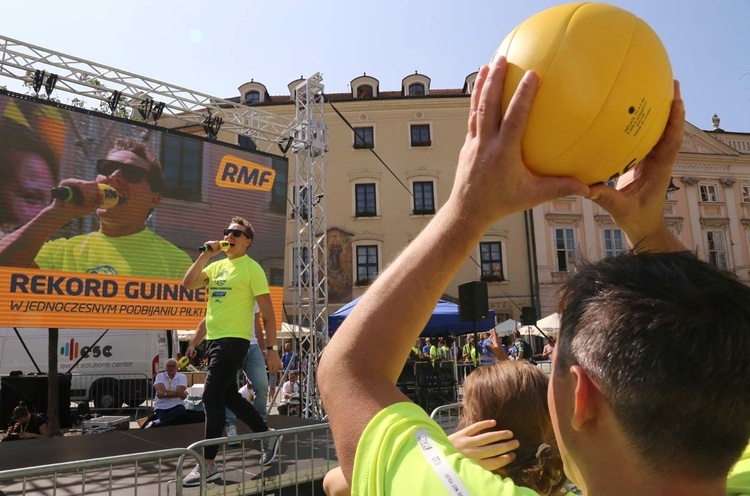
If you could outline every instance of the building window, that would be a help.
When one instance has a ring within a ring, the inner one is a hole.
[[[706,235],[708,251],[708,261],[710,265],[718,269],[727,269],[728,266],[724,232],[720,230],[712,230],[710,231],[706,231]]]
[[[374,136],[373,127],[358,127],[354,129],[354,149],[370,149],[374,148]]]
[[[424,84],[420,83],[414,83],[410,85],[409,84],[408,91],[409,96],[421,96],[425,95],[425,88]]]
[[[413,124],[410,126],[411,134],[411,146],[415,147],[424,146],[431,146],[430,129],[430,124]]]
[[[176,136],[166,133],[162,134],[161,163],[165,179],[164,197],[197,202],[202,200],[202,167],[203,143],[198,140]]]
[[[245,94],[245,98],[246,104],[251,105],[256,104],[260,102],[260,92],[258,91],[250,91]]]
[[[557,267],[559,272],[569,272],[575,267],[576,257],[574,230],[569,228],[555,228],[556,249]]]
[[[611,257],[620,255],[624,252],[623,243],[623,234],[621,229],[604,229],[605,257]]]
[[[368,183],[364,184],[355,184],[355,202],[356,208],[355,213],[356,217],[373,217],[377,215],[376,200],[376,187],[375,183]]]
[[[292,286],[297,286],[300,281],[300,273],[301,275],[301,284],[307,284],[309,280],[309,250],[307,247],[303,247],[301,253],[303,257],[298,258],[298,248],[292,248],[292,280],[291,282]]]
[[[362,85],[357,88],[356,94],[358,99],[368,99],[373,98],[374,92],[372,85]]]
[[[750,203],[750,186],[748,185],[742,185],[741,188],[742,203]]]
[[[700,202],[719,202],[718,198],[717,189],[716,185],[710,184],[702,184],[699,186],[700,196]]]
[[[378,275],[378,245],[361,245],[356,247],[356,252],[357,262],[356,266],[357,270],[357,274],[356,285],[369,285]]]
[[[505,281],[502,260],[502,246],[501,242],[480,242],[481,281],[496,282]]]
[[[434,183],[431,181],[415,181],[413,184],[413,189],[414,203],[413,214],[418,215],[427,215],[435,213],[434,192]]]

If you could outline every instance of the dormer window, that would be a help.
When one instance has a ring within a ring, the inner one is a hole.
[[[403,96],[411,97],[420,96],[428,96],[430,93],[430,78],[422,74],[416,72],[406,77],[402,81],[401,91]]]
[[[373,98],[374,90],[373,92],[373,87],[370,85],[362,85],[357,88],[357,98],[360,99],[364,99]]]
[[[241,94],[242,103],[246,105],[253,105],[265,102],[270,100],[267,89],[263,84],[252,80],[238,87],[240,96]]]
[[[410,85],[409,84],[408,91],[409,96],[424,96],[425,94],[425,87],[423,83],[414,83]]]
[[[245,100],[246,104],[251,105],[252,105],[256,104],[260,102],[260,92],[258,91],[250,91],[245,94]]]
[[[466,77],[464,85],[461,93],[468,94],[472,94],[474,89],[475,83],[479,72],[473,72]]]

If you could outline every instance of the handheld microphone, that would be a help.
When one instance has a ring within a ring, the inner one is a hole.
[[[51,196],[55,199],[80,205],[84,202],[83,194],[77,186],[59,186],[51,189]],[[98,186],[103,196],[103,200],[99,208],[106,209],[112,208],[120,203],[124,200],[115,189],[108,185],[98,182]]]
[[[222,241],[219,241],[219,249],[222,251],[227,251],[230,247],[231,246],[229,242],[224,240],[220,240]],[[201,252],[212,251],[212,250],[209,244],[204,244],[203,246],[199,247],[198,251]]]

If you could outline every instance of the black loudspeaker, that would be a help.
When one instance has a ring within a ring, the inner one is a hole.
[[[522,307],[521,322],[522,325],[535,325],[537,320],[535,307]]]
[[[463,322],[469,322],[486,320],[489,314],[488,299],[488,288],[486,282],[478,281],[473,281],[458,286],[459,294],[459,302],[460,320]]]
[[[18,405],[19,401],[23,401],[29,410],[35,413],[47,414],[47,398],[48,376],[13,376],[0,378],[0,428],[5,429],[12,421],[12,411]],[[58,412],[60,428],[71,428],[70,401],[71,376],[58,374],[58,384],[59,406]]]

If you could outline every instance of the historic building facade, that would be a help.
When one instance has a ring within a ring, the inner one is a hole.
[[[326,120],[330,128],[330,149],[326,156],[327,245],[330,313],[361,294],[407,244],[414,239],[450,195],[459,151],[464,141],[471,93],[476,73],[467,76],[461,89],[433,89],[427,76],[415,73],[404,77],[399,90],[381,90],[379,79],[365,74],[351,80],[349,93],[327,93]],[[521,308],[533,305],[539,318],[554,313],[557,289],[580,263],[618,254],[629,248],[623,232],[616,227],[607,213],[592,202],[578,197],[565,197],[541,205],[530,211],[513,215],[494,224],[446,290],[446,297],[457,298],[459,284],[482,279],[488,282],[490,308],[495,310],[498,322],[510,318],[520,319]],[[750,283],[750,133],[726,132],[719,127],[718,117],[714,116],[714,130],[705,131],[687,122],[682,148],[673,172],[673,190],[666,195],[665,213],[669,229],[702,259],[735,273],[741,280]],[[243,84],[232,100],[288,117],[294,117],[294,88],[302,79],[290,82],[285,94],[272,97],[262,83],[253,81]],[[288,212],[287,245],[284,266],[285,302],[291,305],[293,283],[297,273],[295,265],[293,213]],[[251,147],[254,143],[230,133],[220,132],[219,139]],[[290,151],[290,176],[295,162]],[[201,132],[199,126],[185,131]]]
[[[664,210],[668,227],[685,245],[702,259],[717,267],[734,272],[743,282],[750,283],[750,134],[725,132],[719,128],[718,118],[714,118],[714,131],[703,131],[687,122],[682,147],[673,171],[673,185],[679,188],[667,193]],[[607,256],[616,255],[629,248],[623,232],[615,226],[607,212],[588,200],[568,196],[534,208],[535,263],[539,298],[542,316],[554,312],[556,294],[560,285],[582,261],[595,261]]]
[[[465,138],[470,98],[476,73],[469,75],[461,89],[432,89],[429,76],[414,73],[401,80],[401,88],[394,91],[381,89],[379,80],[367,74],[351,80],[349,93],[327,93],[326,120],[330,128],[330,148],[326,156],[326,189],[329,301],[331,312],[364,292],[367,287],[421,230],[448,198],[452,187],[458,155]],[[488,280],[490,308],[494,309],[499,320],[520,316],[521,308],[532,304],[531,246],[529,233],[530,215],[518,214],[493,224],[445,292],[447,297],[458,298],[458,286],[466,281]],[[265,86],[255,80],[240,86],[240,96],[235,101],[257,106],[266,111],[290,117],[294,116],[293,89],[301,80],[289,82],[288,93],[280,96],[270,96]],[[287,232],[286,301],[292,302],[291,290],[296,276],[294,245],[294,219],[290,214]],[[289,152],[291,170],[295,160]]]

